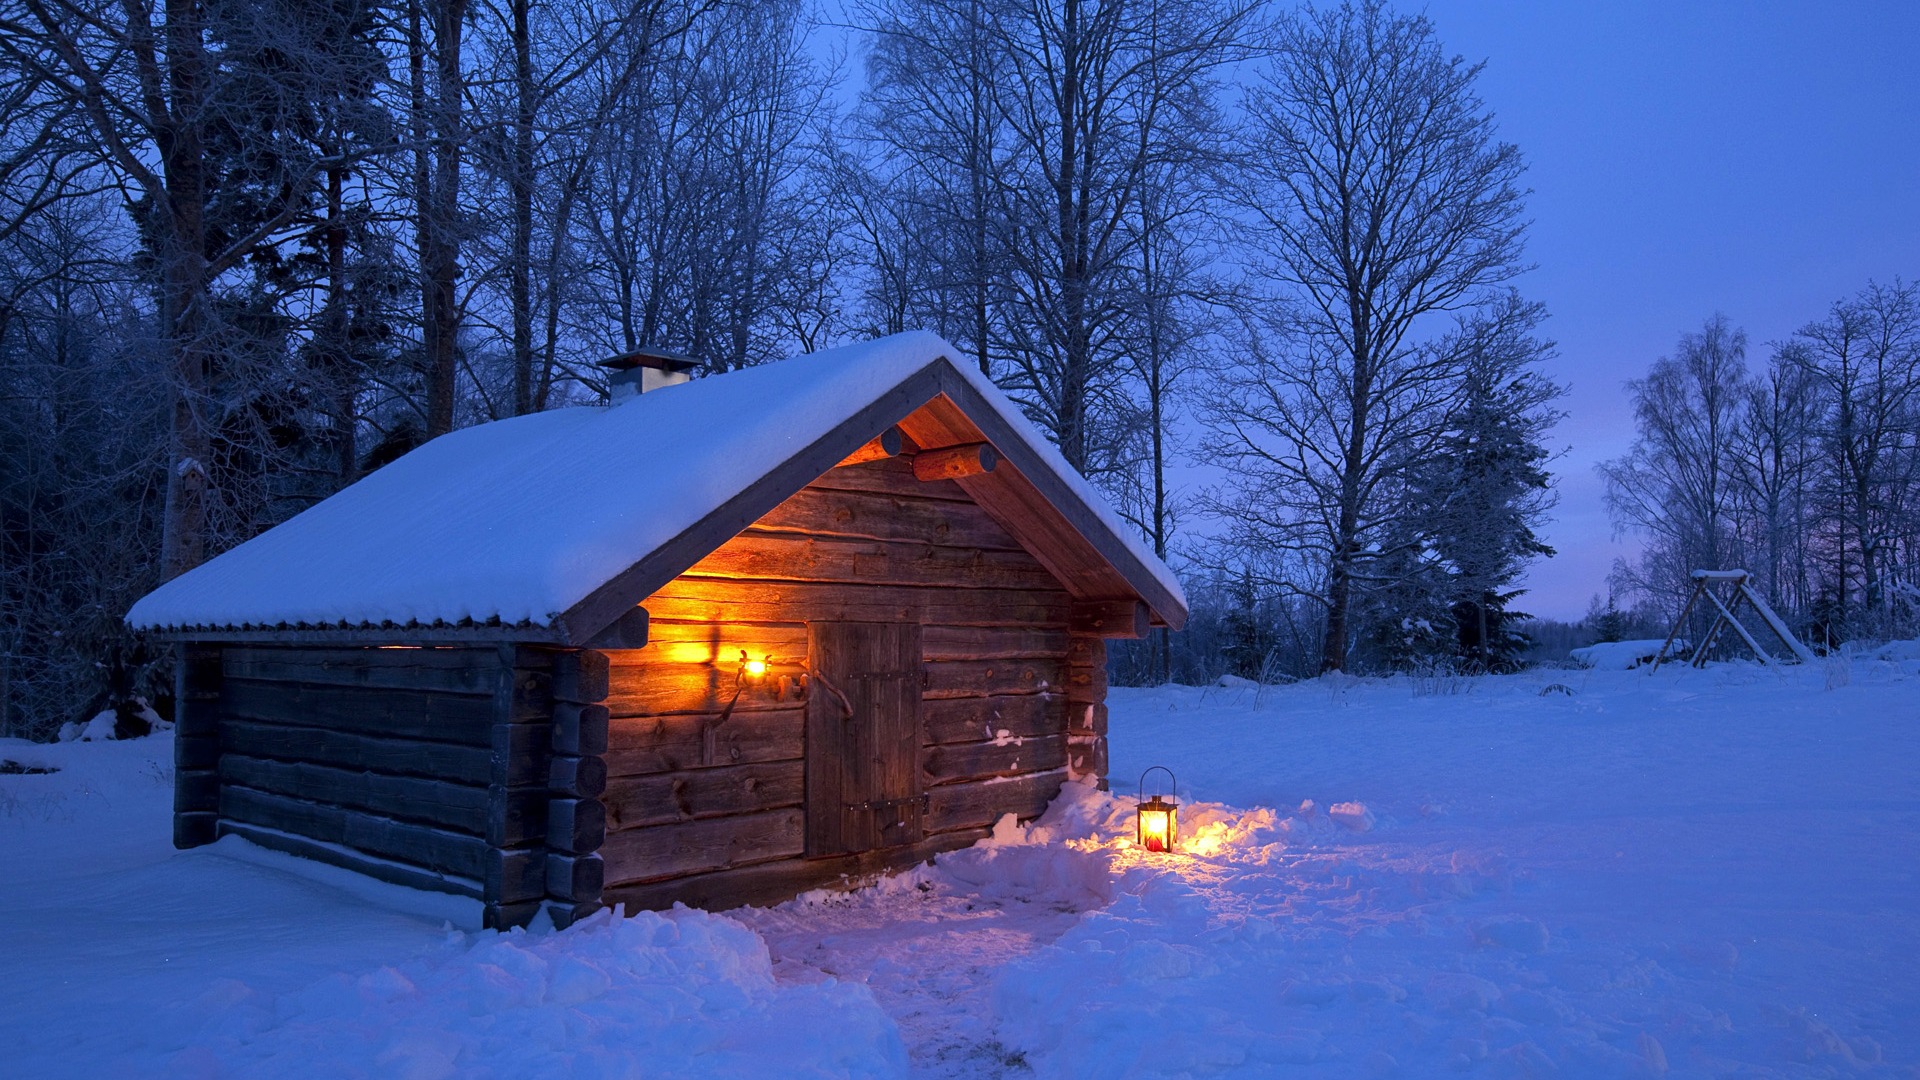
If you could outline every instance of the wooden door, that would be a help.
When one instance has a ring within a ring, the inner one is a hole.
[[[806,782],[806,853],[809,858],[839,855],[917,843],[925,833],[920,770],[922,669],[920,625],[913,623],[810,622],[809,627],[810,684],[807,695]]]

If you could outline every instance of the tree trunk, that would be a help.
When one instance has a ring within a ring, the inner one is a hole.
[[[162,257],[161,314],[173,355],[174,397],[171,421],[171,450],[164,508],[161,577],[168,580],[198,565],[205,559],[211,442],[204,416],[210,375],[204,305],[206,288],[205,179],[201,130],[206,73],[202,7],[193,0],[166,0],[166,37],[169,107],[158,141],[166,183],[165,200],[153,209],[162,214],[168,232],[158,239]]]
[[[509,275],[512,332],[513,415],[523,415],[533,410],[533,309],[531,292],[535,132],[535,90],[532,67],[529,8],[531,0],[512,0],[516,107],[511,184],[513,218]]]

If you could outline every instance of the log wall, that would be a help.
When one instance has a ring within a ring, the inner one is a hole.
[[[609,652],[605,899],[641,908],[683,903],[718,907],[783,899],[809,888],[841,884],[973,843],[1005,812],[1031,819],[1044,809],[1068,774],[1071,600],[1056,579],[951,480],[919,481],[908,460],[897,458],[836,467],[642,603],[649,613],[649,641],[644,649]],[[924,840],[910,847],[823,859],[805,859],[805,707],[808,621],[920,622],[925,669],[921,782],[928,796]],[[769,666],[760,680],[741,678],[742,653]]]
[[[596,820],[604,774],[593,743],[595,715],[580,700],[605,693],[605,662],[596,652],[509,646],[386,647],[190,646],[185,650],[176,675],[183,706],[177,749],[175,844],[189,848],[227,834],[404,885],[472,897],[483,902],[489,926],[522,925],[548,904],[562,923],[598,905]],[[597,716],[599,748],[605,747],[604,708]],[[589,753],[580,754],[582,708]],[[573,814],[583,800],[592,810]]]

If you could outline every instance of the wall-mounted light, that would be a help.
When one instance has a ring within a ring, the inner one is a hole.
[[[765,675],[768,670],[768,658],[764,657],[759,659],[750,658],[746,650],[741,650],[739,666],[740,673],[744,678],[757,680]]]

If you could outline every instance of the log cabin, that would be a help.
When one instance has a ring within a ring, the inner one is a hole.
[[[523,925],[544,910],[562,927],[604,905],[731,907],[857,884],[977,841],[1003,816],[1037,817],[1069,778],[1105,784],[1106,641],[1184,624],[1187,604],[1177,581],[995,386],[934,335],[907,334],[690,382],[665,358],[637,356],[615,366],[613,404],[568,408],[480,425],[437,438],[291,519],[159,587],[129,612],[132,627],[177,645],[175,845],[194,848],[228,836],[413,887],[473,897],[490,927]]]

